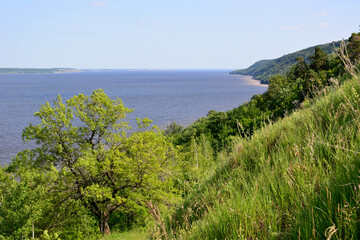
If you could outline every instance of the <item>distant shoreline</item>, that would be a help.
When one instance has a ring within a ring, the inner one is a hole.
[[[51,74],[68,73],[77,72],[81,72],[84,70],[69,68],[0,68],[0,74]]]

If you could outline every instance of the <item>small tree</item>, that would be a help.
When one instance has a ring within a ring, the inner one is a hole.
[[[53,108],[48,102],[35,114],[42,122],[35,126],[30,124],[23,132],[23,140],[35,140],[40,146],[32,151],[34,156],[32,160],[33,164],[39,167],[44,167],[53,164],[58,170],[59,177],[51,190],[60,196],[59,202],[64,202],[68,199],[81,199],[86,207],[98,218],[101,234],[110,234],[108,223],[111,213],[120,208],[125,208],[135,203],[140,204],[150,199],[155,200],[166,199],[171,192],[172,182],[172,171],[177,155],[175,150],[159,129],[154,128],[129,134],[125,131],[130,128],[127,122],[121,121],[126,115],[132,111],[124,106],[120,99],[112,100],[101,90],[96,90],[89,97],[82,94],[75,96],[63,103],[60,96],[55,100]],[[141,129],[149,126],[150,120],[146,119],[138,120],[138,124]]]
[[[353,33],[349,39],[348,46],[349,57],[352,62],[353,63],[354,63],[360,60],[360,32],[358,33]]]
[[[310,68],[316,72],[318,72],[322,70],[328,70],[329,64],[329,62],[327,54],[319,47],[315,47],[315,51],[314,55],[310,56],[310,58],[312,61],[310,65]]]
[[[165,135],[178,134],[180,134],[182,132],[183,128],[184,127],[180,125],[175,122],[172,122],[171,124],[166,127],[165,131]]]
[[[294,70],[293,69],[295,79],[298,78],[306,79],[306,77],[309,71],[309,68],[305,61],[303,57],[297,57],[296,59],[297,63],[293,66]]]

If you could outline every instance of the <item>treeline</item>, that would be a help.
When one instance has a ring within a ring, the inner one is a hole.
[[[231,74],[235,74],[250,75],[256,79],[261,81],[261,83],[268,84],[271,78],[272,77],[278,75],[285,75],[291,68],[296,63],[296,59],[300,57],[304,59],[307,64],[310,64],[311,60],[310,56],[314,54],[315,48],[320,48],[327,54],[335,54],[335,48],[338,48],[340,44],[340,41],[335,42],[316,46],[315,46],[292,53],[286,55],[276,59],[268,60],[262,60],[257,62],[246,69],[232,71]]]

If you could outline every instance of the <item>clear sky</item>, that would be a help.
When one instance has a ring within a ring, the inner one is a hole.
[[[258,60],[276,58],[288,53],[315,45],[334,41],[349,37],[352,32],[359,32],[360,18],[360,0],[214,0],[114,0],[100,1],[78,0],[0,0],[0,67],[57,67],[127,69],[235,69],[247,67]]]

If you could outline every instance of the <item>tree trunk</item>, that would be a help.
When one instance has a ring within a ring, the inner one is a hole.
[[[110,229],[108,223],[109,218],[109,214],[105,213],[103,213],[100,220],[100,230],[103,236],[110,235]]]

